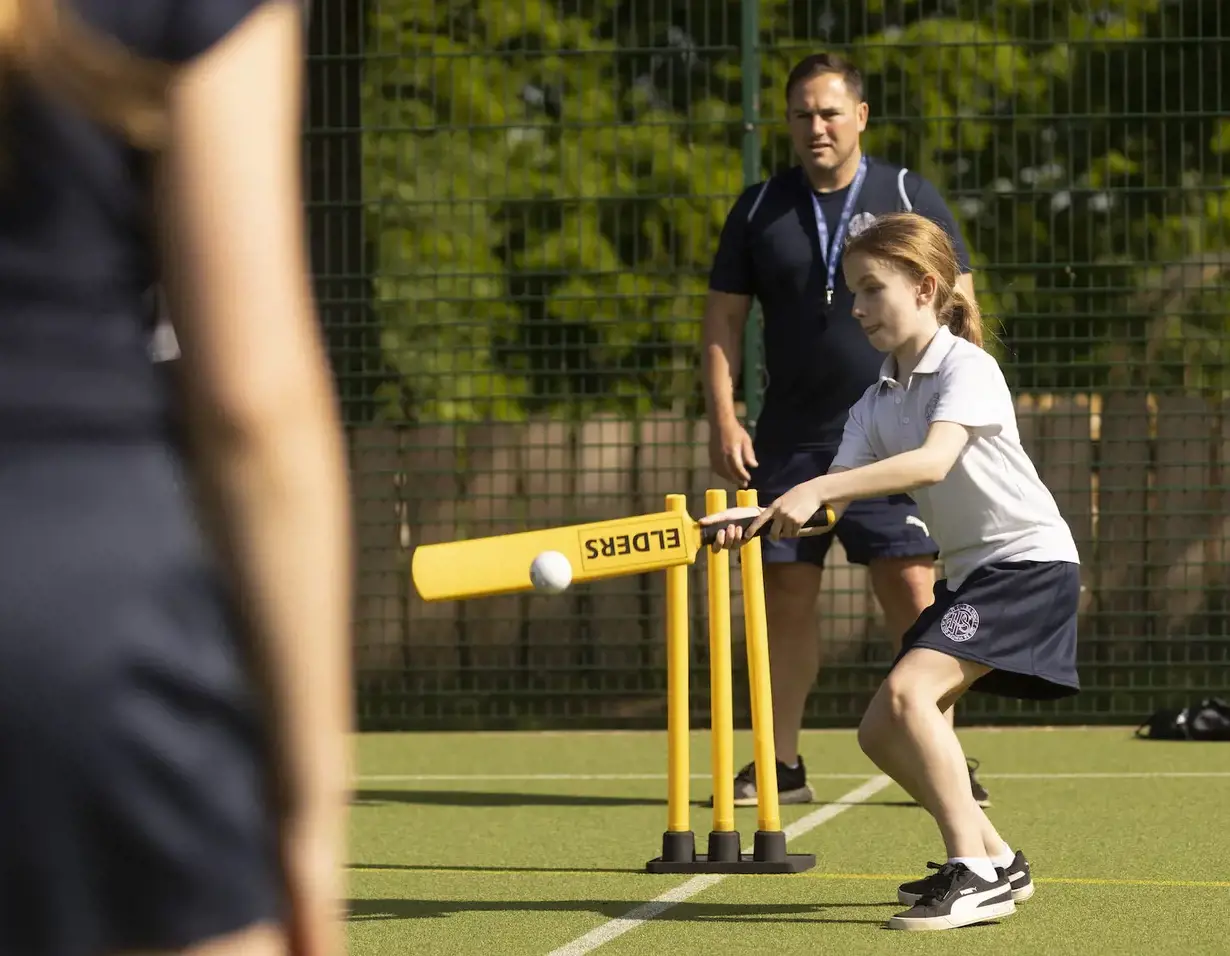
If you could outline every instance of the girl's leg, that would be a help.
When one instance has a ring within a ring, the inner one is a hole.
[[[1003,865],[1002,861],[1014,854],[1011,848],[1003,842],[981,806],[975,801],[974,805],[977,812],[978,824],[982,836],[985,853],[981,854]],[[889,774],[900,787],[917,803],[925,809],[929,809],[921,796],[923,788],[908,769],[898,768]],[[947,724],[947,715],[944,720]]]
[[[975,801],[982,831],[985,851],[987,856],[994,861],[1003,861],[1014,854],[1010,847],[1003,841],[989,819],[982,807]],[[938,705],[950,727],[955,729],[952,720],[956,702],[968,687],[964,687],[941,700]]]
[[[902,786],[932,815],[938,825],[950,859],[987,860],[1001,855],[1007,848],[971,794],[965,757],[955,732],[944,718],[942,706],[950,706],[976,680],[989,671],[987,667],[919,647],[906,654],[894,668],[870,704],[859,728],[859,742],[867,756]]]

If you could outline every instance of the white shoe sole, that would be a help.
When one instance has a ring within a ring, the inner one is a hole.
[[[900,916],[894,916],[887,921],[886,928],[890,929],[912,931],[933,931],[959,928],[1009,916],[1015,912],[1015,902],[1010,899],[1003,902],[989,905],[959,916],[949,916],[926,918],[904,918]]]
[[[814,802],[815,798],[814,790],[808,785],[802,788],[779,792],[778,803],[783,806],[788,805],[808,804]],[[755,795],[741,797],[736,797],[733,802],[735,807],[754,807],[758,805],[758,801]]]
[[[1034,895],[1035,889],[1032,881],[1023,888],[1018,890],[1014,888],[1011,892],[1012,900],[1015,904],[1029,899]],[[921,894],[910,893],[900,889],[898,891],[898,900],[902,905],[911,906],[917,903],[921,898]]]

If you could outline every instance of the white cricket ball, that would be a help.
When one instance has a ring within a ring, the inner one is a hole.
[[[543,592],[555,594],[566,590],[572,579],[572,569],[568,557],[557,551],[546,551],[539,554],[531,564],[530,573],[531,582],[536,589]]]

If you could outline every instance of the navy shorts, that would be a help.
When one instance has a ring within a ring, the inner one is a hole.
[[[1007,562],[985,566],[972,573],[955,592],[950,592],[944,579],[934,586],[934,601],[903,636],[902,649],[894,664],[911,649],[928,648],[961,659],[978,662],[994,669],[970,685],[971,690],[1017,699],[1048,700],[1076,695],[1080,688],[1076,664],[1077,620],[1081,584],[1079,566],[1069,562]]]
[[[865,566],[877,558],[937,557],[939,548],[928,534],[915,503],[909,496],[903,494],[882,498],[861,500],[850,503],[832,533],[773,541],[766,536],[761,540],[764,563],[802,562],[822,566],[835,536],[839,539],[851,563]],[[752,469],[750,487],[756,489],[759,505],[766,506],[795,486],[827,472],[837,449],[774,452],[756,449],[758,467]]]
[[[261,702],[228,590],[193,516],[186,480],[170,451],[158,444],[123,446],[92,442],[76,447],[7,443],[0,469],[0,758],[5,780],[0,801],[0,952],[50,956],[177,950],[285,915],[277,851],[276,795]]]

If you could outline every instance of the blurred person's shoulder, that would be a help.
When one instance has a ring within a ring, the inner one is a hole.
[[[254,11],[269,3],[289,2],[307,8],[301,0],[70,0],[72,8],[88,27],[116,41],[134,55],[172,64],[184,63],[202,54],[227,36]]]

